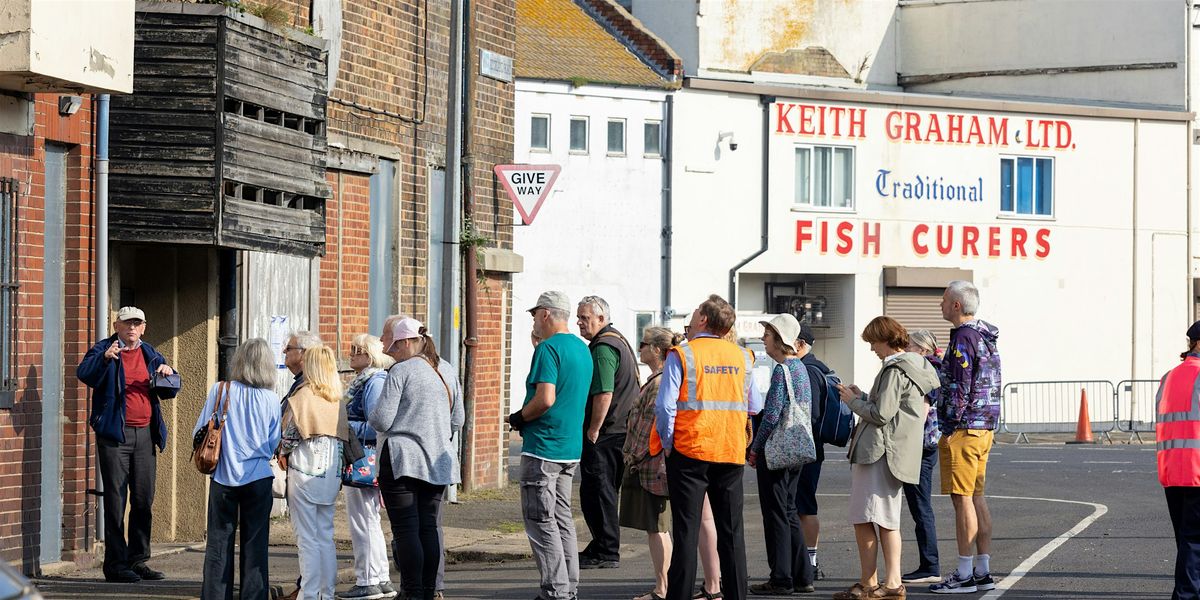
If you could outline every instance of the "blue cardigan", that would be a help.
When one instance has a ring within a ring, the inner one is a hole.
[[[85,355],[77,369],[77,378],[93,389],[89,423],[97,435],[124,444],[125,410],[125,379],[121,360],[107,360],[103,353],[118,339],[116,334],[96,343]],[[151,406],[151,435],[153,443],[161,450],[165,449],[167,429],[162,417],[159,403],[161,399],[174,398],[175,394],[161,396],[151,387],[149,395]],[[149,344],[142,340],[140,347],[147,366],[147,371],[152,375],[165,361],[164,357]]]

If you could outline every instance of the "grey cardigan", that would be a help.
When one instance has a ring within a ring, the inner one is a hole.
[[[383,390],[374,410],[368,417],[369,424],[377,433],[380,452],[386,443],[389,453],[393,477],[409,477],[437,485],[452,485],[461,481],[457,450],[459,433],[465,420],[461,388],[455,368],[442,359],[437,372],[420,356],[392,365]]]
[[[919,483],[924,427],[928,412],[924,396],[940,384],[937,373],[927,360],[915,353],[906,352],[884,365],[876,377],[870,393],[853,399],[848,404],[851,410],[861,418],[854,432],[848,453],[851,464],[871,464],[884,457],[893,476],[902,482],[913,484]]]

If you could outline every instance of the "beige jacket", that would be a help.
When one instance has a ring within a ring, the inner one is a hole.
[[[852,464],[871,464],[886,457],[888,467],[894,477],[904,483],[919,483],[924,427],[928,412],[925,395],[940,384],[935,368],[917,353],[906,352],[885,363],[875,380],[870,392],[852,400],[848,404],[851,410],[860,417],[849,446],[848,457]]]

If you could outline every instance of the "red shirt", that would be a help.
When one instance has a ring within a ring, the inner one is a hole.
[[[125,425],[131,427],[145,427],[149,425],[151,420],[151,408],[149,395],[150,387],[149,375],[143,353],[138,349],[119,352],[124,372],[125,382]]]

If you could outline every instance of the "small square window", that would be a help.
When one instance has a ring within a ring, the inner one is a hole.
[[[794,201],[796,205],[817,208],[854,209],[854,148],[833,146],[795,146]]]
[[[1018,157],[1001,157],[1000,162],[1000,212],[1015,215],[1044,216],[1048,217],[1053,216],[1053,158],[1016,156]]]
[[[550,151],[550,115],[531,115],[530,130],[530,150]]]
[[[657,157],[662,155],[661,125],[661,121],[646,121],[644,124],[644,155]]]
[[[588,117],[572,116],[570,123],[570,137],[569,150],[574,153],[588,153]]]
[[[625,119],[609,119],[607,123],[607,153],[611,155],[625,155]]]

